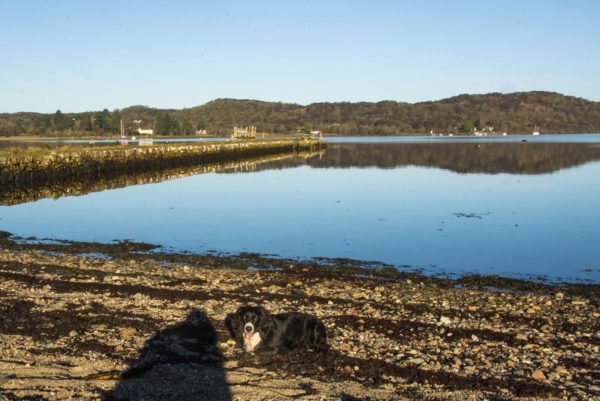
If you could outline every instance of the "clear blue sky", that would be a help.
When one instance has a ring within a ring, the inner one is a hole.
[[[0,112],[32,111],[51,112],[60,109],[67,112],[121,108],[136,104],[167,108],[192,107],[220,97],[245,98],[306,104],[321,101],[368,101],[391,100],[412,102],[435,100],[463,93],[477,93],[546,90],[600,101],[600,1],[486,1],[350,1],[106,1],[62,1],[0,0]]]

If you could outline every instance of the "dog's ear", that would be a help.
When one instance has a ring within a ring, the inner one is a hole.
[[[261,333],[266,334],[270,333],[274,328],[275,323],[274,319],[271,315],[265,308],[259,307],[258,312],[260,318],[258,324],[258,328]]]
[[[225,318],[225,319],[224,323],[230,334],[232,338],[236,339],[237,341],[240,334],[240,318],[239,313],[228,313]]]

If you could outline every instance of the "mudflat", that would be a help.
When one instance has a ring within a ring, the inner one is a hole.
[[[364,269],[344,260],[328,261],[328,267],[311,262],[272,259],[249,254],[235,256],[152,253],[152,245],[129,243],[104,244],[26,241],[0,235],[0,399],[73,400],[94,399],[117,400],[288,400],[523,399],[592,399],[600,396],[600,311],[598,286],[571,285],[555,286],[499,279],[451,281],[410,274],[398,274],[385,268]],[[229,337],[222,320],[241,304],[260,304],[272,312],[301,311],[319,316],[327,326],[330,348],[327,353],[299,351],[277,356],[244,354]]]

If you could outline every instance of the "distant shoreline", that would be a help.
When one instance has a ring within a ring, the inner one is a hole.
[[[0,136],[0,142],[7,142],[14,141],[27,142],[46,141],[87,140],[91,141],[98,140],[110,140],[119,141],[119,137],[115,135],[105,136],[45,136],[18,135],[14,136]],[[329,133],[323,133],[323,138],[330,137],[336,138],[353,137],[403,137],[430,136],[434,137],[439,136],[450,136],[446,133],[437,133],[433,134],[427,133],[407,133],[371,135],[344,135]],[[154,135],[149,137],[145,136],[136,138],[139,139],[145,138],[152,139],[180,139],[227,138],[227,136],[218,135],[192,136],[177,136]],[[542,132],[541,135],[587,135],[600,134],[600,130],[595,132]],[[500,133],[478,136],[471,134],[463,133],[465,134],[451,134],[455,137],[471,137],[475,138],[494,137],[500,137],[505,136]],[[266,138],[270,139],[275,138],[282,138],[299,135],[291,133],[289,134],[267,134]],[[507,136],[531,135],[531,132],[506,132]]]
[[[154,134],[169,135],[193,135],[203,133],[227,135],[236,127],[263,133],[285,134],[303,132],[316,132],[339,135],[367,135],[428,134],[432,132],[451,133],[455,135],[472,132],[523,133],[564,133],[595,132],[600,129],[600,103],[553,92],[532,91],[503,94],[493,93],[478,95],[460,95],[436,101],[409,103],[394,101],[366,102],[324,102],[305,105],[244,99],[217,99],[198,106],[181,109],[163,109],[144,106],[132,106],[114,110],[71,112],[58,110],[54,113],[0,113],[0,135],[35,135],[40,134],[53,136],[66,134],[89,135],[108,133],[117,134],[121,127],[128,136],[138,135],[138,130],[153,130]]]

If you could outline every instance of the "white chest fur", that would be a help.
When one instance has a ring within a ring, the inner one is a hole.
[[[254,332],[251,337],[250,339],[244,337],[244,348],[246,352],[254,352],[254,351],[261,341],[261,338],[259,333],[258,332]]]

